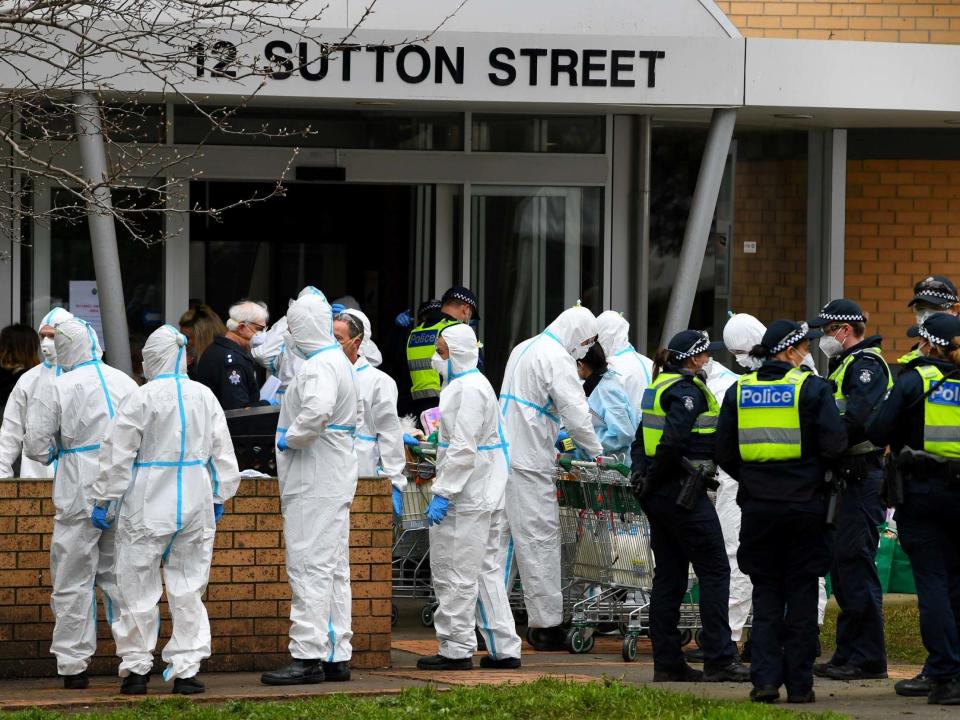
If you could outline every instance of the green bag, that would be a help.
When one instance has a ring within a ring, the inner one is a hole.
[[[881,582],[882,592],[887,593],[916,594],[916,586],[911,564],[909,559],[899,543],[897,535],[888,529],[885,524],[881,528],[880,540],[876,556],[876,563]]]

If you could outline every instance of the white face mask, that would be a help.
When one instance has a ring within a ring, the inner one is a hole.
[[[41,351],[46,361],[55,365],[57,356],[56,353],[55,342],[53,338],[42,337],[40,343]]]
[[[807,352],[801,361],[801,366],[805,366],[812,370],[816,371],[816,365],[811,353]]]
[[[922,309],[915,312],[916,323],[921,326],[926,320],[933,315],[937,311],[930,309]]]
[[[833,336],[825,336],[819,340],[819,347],[826,357],[832,358],[842,353],[844,348],[842,343]]]
[[[582,360],[590,349],[591,345],[581,345],[576,346],[571,352],[571,354],[575,360]]]
[[[250,344],[251,348],[255,348],[261,345],[265,342],[266,338],[266,333],[263,331],[257,331],[250,339]]]
[[[745,369],[752,371],[759,369],[763,362],[758,358],[753,358],[750,354],[745,352],[746,353],[738,353],[734,354],[734,358],[738,365],[739,365]]]
[[[446,375],[447,371],[447,360],[445,360],[440,356],[438,352],[435,352],[431,358],[431,366],[439,375],[443,382],[447,381]]]

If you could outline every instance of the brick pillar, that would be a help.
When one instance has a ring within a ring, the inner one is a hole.
[[[236,497],[226,504],[224,516],[218,526],[206,604],[211,623],[213,653],[202,669],[208,671],[271,670],[287,661],[290,593],[285,569],[282,527],[277,480],[272,479],[244,480]],[[56,675],[55,661],[48,652],[54,618],[49,607],[49,552],[53,512],[50,480],[0,480],[0,677],[31,677]],[[359,668],[387,667],[390,663],[390,641],[392,514],[389,482],[381,479],[360,479],[352,510],[350,546],[353,599],[354,658],[351,666]],[[115,673],[118,664],[102,604],[98,605],[98,651],[90,667],[93,673]],[[166,602],[160,601],[163,620],[155,668],[163,668],[158,654],[169,636],[170,625]]]

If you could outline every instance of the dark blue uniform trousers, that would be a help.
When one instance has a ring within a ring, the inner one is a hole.
[[[811,503],[811,510],[799,510],[787,504],[747,500],[743,505],[738,561],[740,568],[749,575],[753,584],[753,623],[751,631],[751,680],[756,687],[785,685],[788,695],[804,695],[813,685],[812,667],[816,656],[819,631],[818,622],[819,578],[825,573],[830,561],[829,536],[826,529],[823,502]]]
[[[843,493],[837,520],[834,555],[830,570],[831,586],[840,608],[836,633],[836,648],[831,663],[835,665],[851,664],[871,672],[883,672],[887,668],[884,638],[882,591],[875,561],[879,540],[878,526],[883,522],[885,512],[878,494],[883,477],[881,469],[871,469],[864,481],[849,484]]]
[[[960,487],[948,488],[942,480],[931,479],[923,483],[929,494],[907,493],[895,516],[902,546],[910,558],[917,587],[921,634],[928,656],[924,669],[925,674],[937,681],[946,681],[960,676]]]
[[[680,607],[688,586],[688,569],[691,562],[699,582],[702,629],[701,641],[705,659],[704,670],[710,672],[723,668],[736,658],[736,647],[731,639],[728,616],[730,572],[719,521],[715,509],[705,493],[701,496],[693,510],[688,511],[676,505],[676,493],[660,491],[645,499],[642,505],[651,525],[651,545],[656,561],[651,597],[650,631],[655,669],[665,671],[675,671],[685,666],[678,627],[680,619]]]

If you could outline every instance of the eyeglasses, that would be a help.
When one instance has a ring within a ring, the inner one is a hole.
[[[252,328],[257,332],[261,332],[266,329],[266,325],[256,323],[252,322],[244,322],[244,324]]]

